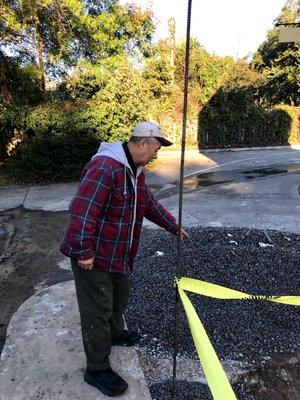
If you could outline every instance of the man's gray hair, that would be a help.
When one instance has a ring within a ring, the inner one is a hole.
[[[159,140],[154,137],[139,137],[131,136],[129,140],[129,143],[137,144],[143,140],[147,140],[145,141],[155,143],[160,143]]]

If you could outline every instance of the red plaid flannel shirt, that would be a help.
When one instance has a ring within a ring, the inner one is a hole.
[[[173,216],[154,198],[145,182],[145,175],[142,171],[137,178],[137,195],[136,218],[134,225],[134,207],[135,197],[129,169],[119,162],[106,156],[100,156],[89,162],[85,168],[77,192],[70,205],[71,219],[60,248],[65,255],[81,260],[86,260],[95,257],[94,268],[125,274],[131,270],[137,252],[142,224],[143,216],[174,234],[178,231],[178,226]]]

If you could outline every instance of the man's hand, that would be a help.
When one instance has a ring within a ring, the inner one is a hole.
[[[181,239],[190,239],[190,237],[188,233],[182,228],[181,227],[180,236],[181,234]],[[179,234],[179,230],[176,235],[177,237]]]
[[[93,269],[94,257],[93,258],[86,260],[78,260],[78,265],[82,268],[86,270],[91,270]]]

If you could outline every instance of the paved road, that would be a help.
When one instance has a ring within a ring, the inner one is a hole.
[[[300,205],[299,201],[300,169],[300,147],[294,149],[290,148],[281,148],[269,150],[229,151],[199,153],[195,151],[186,151],[185,176],[191,176],[185,182],[184,206],[183,223],[188,226],[202,225],[207,226],[241,226],[284,230],[300,234]],[[0,187],[0,211],[23,205],[26,209],[52,211],[66,210],[76,188],[76,183],[29,187]],[[165,151],[159,154],[160,166],[148,173],[147,178],[149,184],[164,204],[177,216],[178,210],[178,187],[180,152]],[[155,227],[151,224],[146,222],[144,226]]]
[[[218,227],[227,226],[233,226],[274,229],[300,233],[300,151],[296,149],[278,149],[274,150],[266,150],[231,152],[220,152],[189,155],[187,162],[186,175],[184,191],[183,223],[187,226],[201,225]],[[149,173],[149,184],[155,182],[157,190],[156,194],[167,208],[176,215],[178,211],[178,172],[172,184],[163,185],[170,176],[170,170],[176,171],[174,156],[173,164],[165,162],[166,168]],[[154,225],[147,222],[146,226],[154,228]]]

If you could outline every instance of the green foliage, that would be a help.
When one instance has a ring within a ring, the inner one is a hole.
[[[2,41],[5,37],[5,41],[8,42],[10,41],[19,29],[21,29],[21,25],[17,18],[17,16],[12,5],[9,1],[0,0],[0,27],[1,37]]]
[[[56,92],[57,97],[75,100],[92,100],[82,109],[78,109],[77,104],[67,107],[62,103],[62,111],[58,110],[61,105],[51,107],[47,103],[33,112],[29,112],[28,123],[23,131],[23,137],[28,132],[34,134],[43,132],[62,135],[72,129],[76,132],[90,132],[109,139],[111,126],[113,134],[120,128],[128,132],[128,124],[138,119],[143,109],[143,104],[136,99],[139,94],[145,101],[145,107],[148,107],[148,91],[140,88],[143,84],[137,75],[130,71],[129,75],[124,77],[121,72],[119,78],[115,77],[116,69],[122,67],[130,69],[128,58],[137,59],[149,53],[154,26],[151,12],[132,5],[121,6],[117,0],[33,0],[13,1],[0,0],[0,46],[7,53],[14,54],[15,61],[4,56],[0,58],[0,106],[2,100],[3,106],[0,112],[0,160],[8,156],[8,144],[19,131],[18,123],[10,117],[18,113],[20,106],[36,104],[51,97],[46,95],[47,83],[55,77],[62,76],[81,59],[74,72],[59,88]],[[132,90],[128,102],[124,100],[126,88],[129,84],[128,79],[132,79]],[[119,111],[117,111],[118,97],[123,97]],[[100,103],[102,99],[107,111]],[[93,108],[99,106],[98,112]]]
[[[279,145],[297,142],[297,136],[295,124],[297,118],[292,108],[286,107],[275,108],[268,111],[260,97],[261,85],[265,84],[265,78],[258,73],[251,70],[244,62],[239,62],[232,68],[225,81],[223,86],[217,91],[199,115],[199,141],[201,148],[209,148],[245,147],[271,145]]]
[[[23,145],[16,149],[13,157],[9,163],[9,172],[14,174],[14,178],[17,182],[28,183],[43,183],[67,181],[78,180],[84,166],[96,152],[100,142],[97,138],[90,134],[74,135],[63,134],[59,136],[53,135],[48,135],[44,136],[40,135],[27,139]]]
[[[39,72],[36,66],[30,64],[28,65],[21,65],[16,59],[6,56],[0,52],[0,103],[5,107],[14,107],[16,108],[25,105],[34,105],[39,103],[42,99],[39,84]]]
[[[103,59],[121,54],[128,54],[132,57],[139,56],[140,51],[142,55],[148,55],[150,50],[150,44],[154,29],[154,24],[152,18],[152,13],[148,10],[143,11],[137,6],[133,4],[129,4],[122,6],[114,2],[108,10],[97,15],[88,15],[85,20],[85,25],[89,35],[90,40],[88,50],[91,56],[90,59],[94,61],[98,61]],[[87,52],[84,56],[90,56]]]
[[[27,129],[32,131],[39,135],[56,135],[78,133],[85,133],[94,134],[103,140],[110,141],[124,139],[128,138],[129,133],[133,125],[142,120],[150,117],[151,104],[150,100],[151,94],[138,72],[128,65],[112,72],[104,70],[97,84],[92,87],[101,87],[89,100],[68,101],[53,103],[38,107],[32,110],[28,116],[27,123]],[[79,90],[83,86],[77,85],[75,90]]]
[[[37,104],[41,99],[41,94],[39,86],[39,80],[38,71],[36,67],[32,65],[20,65],[16,59],[6,56],[0,52],[0,159],[1,161],[7,158],[9,154],[8,144],[14,139],[21,139],[24,116],[27,106]]]
[[[252,103],[247,106],[244,110],[237,112],[227,104],[220,108],[216,109],[213,104],[208,106],[201,112],[199,123],[200,127],[199,134],[199,144],[200,148],[219,148],[242,147],[248,147],[274,145],[283,145],[299,143],[299,133],[293,128],[296,124],[296,119],[294,119],[284,110],[274,109],[269,112],[260,107],[256,106]],[[236,100],[241,100],[242,97],[240,93]],[[233,104],[237,105],[234,100]]]
[[[86,122],[88,118],[87,112],[88,106],[86,102],[71,103],[66,101],[64,102],[50,103],[31,109],[27,116],[27,118],[25,130],[31,132],[35,135],[40,136],[60,136],[66,134],[70,135],[72,134],[89,133],[87,134],[93,133]]]
[[[300,43],[279,43],[279,28],[275,28],[268,32],[267,39],[258,49],[253,59],[252,66],[266,77],[267,81],[261,89],[261,95],[268,106],[284,103],[297,106],[300,105],[300,65],[299,61],[300,57]],[[296,17],[300,15],[300,0],[289,0],[286,4],[281,13],[278,20],[285,23],[295,22]]]
[[[147,58],[144,65],[142,74],[148,85],[155,99],[159,99],[160,101],[164,101],[166,97],[170,96],[173,90],[174,81],[173,80],[174,72],[174,68],[171,63],[170,59],[172,50],[170,44],[166,41],[160,41],[157,45],[153,47],[153,52],[152,57]]]
[[[106,140],[112,141],[117,140],[127,139],[133,126],[142,120],[149,119],[151,115],[151,94],[147,86],[138,72],[130,67],[121,67],[112,74],[108,73],[104,88],[96,93],[90,103],[92,106],[90,110],[90,118],[98,122],[97,130],[98,134]]]
[[[25,63],[37,61],[41,77],[41,88],[45,92],[46,73],[52,77],[64,74],[67,68],[76,64],[78,60],[84,58],[94,63],[99,62],[110,57],[123,56],[138,57],[149,53],[151,40],[154,28],[151,12],[132,5],[121,6],[116,0],[97,0],[93,1],[75,0],[25,0],[21,2],[0,0],[0,26],[2,30],[0,34],[0,45],[11,49]]]
[[[9,2],[1,0],[0,3],[1,9],[5,6],[6,12],[12,17],[5,20],[4,28],[12,33],[9,36],[5,35],[0,36],[2,45],[9,45],[15,54],[18,54],[23,61],[33,61],[37,58],[40,69],[44,71],[44,64],[56,62],[62,58],[65,62],[70,62],[73,55],[73,43],[78,34],[79,39],[82,25],[81,20],[84,15],[84,5],[82,1],[78,0],[63,0],[58,2],[53,0],[31,0],[15,1]]]
[[[196,39],[191,39],[190,48],[189,82],[189,91],[191,96],[197,100],[198,108],[206,104],[213,94],[221,85],[223,77],[226,72],[232,65],[233,61],[230,57],[224,58],[210,55]],[[176,47],[175,58],[175,81],[183,91],[184,81],[184,71],[185,49],[185,43],[183,42]]]
[[[289,135],[288,140],[289,144],[299,144],[300,142],[300,107],[295,107],[287,105],[283,105],[274,106],[274,113],[276,112],[285,113],[285,115],[288,115],[290,120],[291,120],[291,125],[289,131]],[[278,124],[278,118],[277,121],[275,121],[273,125],[277,130],[279,129]]]
[[[291,107],[286,106],[267,110],[256,104],[253,95],[253,88],[249,87],[237,90],[221,88],[202,111],[199,116],[199,144],[201,148],[219,148],[242,147],[264,146],[271,145],[285,145],[299,142],[299,134],[298,117],[295,110]]]
[[[128,60],[121,55],[113,57],[110,57],[104,60],[100,63],[92,63],[86,60],[80,60],[72,72],[63,81],[59,87],[60,96],[66,99],[72,100],[85,99],[85,100],[90,99],[99,91],[105,87],[110,77],[118,73],[118,69],[123,68],[130,68],[131,65]]]
[[[155,120],[159,121],[170,140],[177,143],[180,141],[182,125],[183,101],[184,73],[185,49],[185,43],[180,43],[175,45],[170,38],[169,40],[160,41],[153,49],[153,55],[145,61],[143,72],[143,76],[148,84],[153,95],[153,102],[152,115]],[[190,144],[195,142],[197,136],[194,132],[194,123],[200,110],[207,102],[221,84],[227,71],[229,71],[234,63],[231,57],[223,58],[209,55],[196,39],[192,39],[191,44],[189,76],[188,128],[187,139]]]

